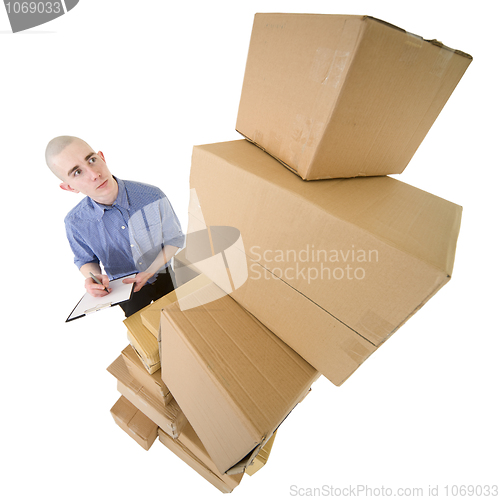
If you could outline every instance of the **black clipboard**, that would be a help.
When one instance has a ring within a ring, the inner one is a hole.
[[[89,314],[102,310],[128,300],[132,297],[135,283],[125,284],[122,281],[127,278],[132,278],[136,276],[136,274],[132,274],[109,281],[109,286],[112,290],[111,293],[103,297],[92,297],[89,293],[85,293],[65,321],[68,322],[88,315]]]

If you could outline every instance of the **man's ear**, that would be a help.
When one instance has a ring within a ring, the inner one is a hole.
[[[104,162],[105,162],[105,159],[103,153],[100,151],[98,151],[98,155],[101,157]]]
[[[79,193],[79,191],[73,188],[68,184],[63,182],[63,183],[60,184],[60,188],[67,191],[75,193]]]

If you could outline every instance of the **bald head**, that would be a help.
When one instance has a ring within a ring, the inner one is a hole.
[[[62,151],[70,145],[76,142],[79,142],[87,146],[91,149],[86,142],[77,137],[71,136],[60,136],[52,139],[48,144],[46,148],[45,154],[45,158],[47,165],[51,170],[57,177],[61,178],[60,174],[56,168],[54,160]]]

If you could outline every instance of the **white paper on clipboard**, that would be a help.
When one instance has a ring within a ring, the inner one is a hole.
[[[109,286],[112,290],[109,294],[103,297],[94,297],[87,293],[83,296],[66,320],[66,322],[79,318],[125,301],[131,297],[133,287],[135,283],[126,284],[122,281],[127,278],[132,278],[136,276],[136,273],[110,281]]]

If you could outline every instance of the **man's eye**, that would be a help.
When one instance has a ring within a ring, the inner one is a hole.
[[[81,170],[79,169],[78,169],[74,171],[73,175],[76,176],[80,175],[81,174]]]
[[[96,162],[96,158],[95,157],[91,157],[88,161],[92,164]]]

